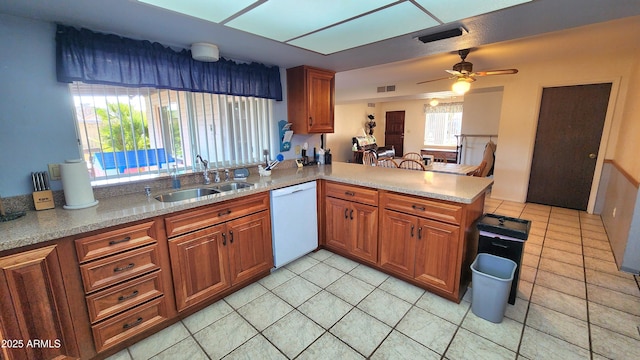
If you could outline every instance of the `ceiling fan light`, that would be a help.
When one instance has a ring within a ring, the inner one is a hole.
[[[452,91],[457,94],[462,95],[466,93],[466,92],[470,90],[470,82],[468,82],[464,79],[458,79],[452,86]]]
[[[440,102],[436,99],[432,99],[429,103],[429,105],[433,107],[438,105],[439,103]]]

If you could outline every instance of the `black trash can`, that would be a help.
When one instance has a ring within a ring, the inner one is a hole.
[[[517,266],[513,279],[509,296],[508,303],[514,306],[516,298],[519,276],[522,260],[524,246],[524,242],[527,240],[531,224],[529,220],[513,218],[496,214],[486,214],[478,220],[477,227],[479,231],[478,253],[486,253],[506,258],[515,262]]]

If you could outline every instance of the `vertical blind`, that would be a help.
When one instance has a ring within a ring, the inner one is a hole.
[[[273,100],[259,98],[148,88],[131,88],[75,82],[69,86],[74,97],[79,138],[83,155],[90,167],[89,171],[93,180],[130,178],[136,176],[164,173],[172,171],[200,170],[200,165],[195,162],[195,155],[199,154],[210,162],[209,168],[220,168],[260,163],[263,149],[272,150],[270,128]]]
[[[457,146],[456,134],[460,134],[462,121],[463,103],[443,103],[436,106],[424,105],[425,117],[425,122],[424,145]]]

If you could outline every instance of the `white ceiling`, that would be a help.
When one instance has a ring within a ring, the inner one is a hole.
[[[444,71],[460,60],[454,51],[464,48],[474,48],[467,59],[474,64],[474,71],[514,67],[532,57],[539,57],[566,52],[578,58],[582,51],[591,51],[594,46],[623,46],[631,42],[637,47],[637,35],[624,32],[624,27],[604,25],[595,32],[602,35],[598,43],[584,37],[575,43],[560,42],[549,45],[541,34],[555,34],[562,30],[624,18],[639,22],[640,0],[536,0],[473,17],[466,6],[461,6],[461,2],[479,2],[482,0],[432,0],[370,1],[377,10],[380,4],[393,4],[397,6],[421,6],[439,14],[442,24],[417,30],[406,34],[326,55],[301,48],[302,44],[290,45],[279,40],[304,39],[266,24],[268,35],[260,36],[250,33],[261,28],[250,29],[252,16],[258,19],[260,14],[246,11],[244,16],[234,16],[252,5],[257,10],[269,4],[283,14],[267,19],[276,25],[282,18],[288,18],[318,2],[310,0],[199,0],[203,2],[222,3],[226,6],[215,13],[216,17],[206,20],[163,9],[135,0],[13,0],[0,2],[0,13],[75,26],[128,37],[153,41],[176,48],[188,48],[193,42],[208,42],[217,44],[223,57],[243,61],[255,61],[285,68],[305,64],[338,71],[336,88],[340,90],[368,84],[372,86],[390,85],[406,81],[417,81],[446,76]],[[462,26],[468,32],[458,37],[425,44],[415,38],[449,29]],[[353,37],[364,37],[366,33],[356,25],[351,31]],[[284,11],[277,6],[280,2],[295,6]],[[378,22],[393,23],[395,16],[388,16]],[[302,23],[315,21],[314,17],[301,17]],[[443,9],[434,9],[432,4],[447,4]],[[339,2],[337,0],[323,0],[322,4]],[[203,12],[194,7],[193,13]],[[347,0],[339,0],[342,7]],[[501,46],[489,46],[498,42]],[[179,0],[164,0],[175,3]],[[461,16],[462,20],[451,20]],[[244,30],[233,29],[232,25]],[[357,20],[349,22],[358,25]]]
[[[158,7],[212,22],[326,55],[394,37],[412,33],[524,3],[532,0],[499,0],[493,1],[459,0],[442,1],[434,0],[369,0],[365,1],[349,0],[331,3],[325,0],[259,0],[227,1],[187,0],[178,1],[164,0],[138,0]]]

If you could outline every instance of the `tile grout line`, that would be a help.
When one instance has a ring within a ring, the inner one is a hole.
[[[580,227],[580,240],[582,252],[583,269],[585,286],[585,299],[587,322],[587,326],[589,346],[590,359],[593,360],[594,355],[592,339],[591,323],[589,307],[589,303],[588,288],[586,267],[585,254],[584,248],[585,248],[583,239],[582,218],[578,213],[578,219]]]

